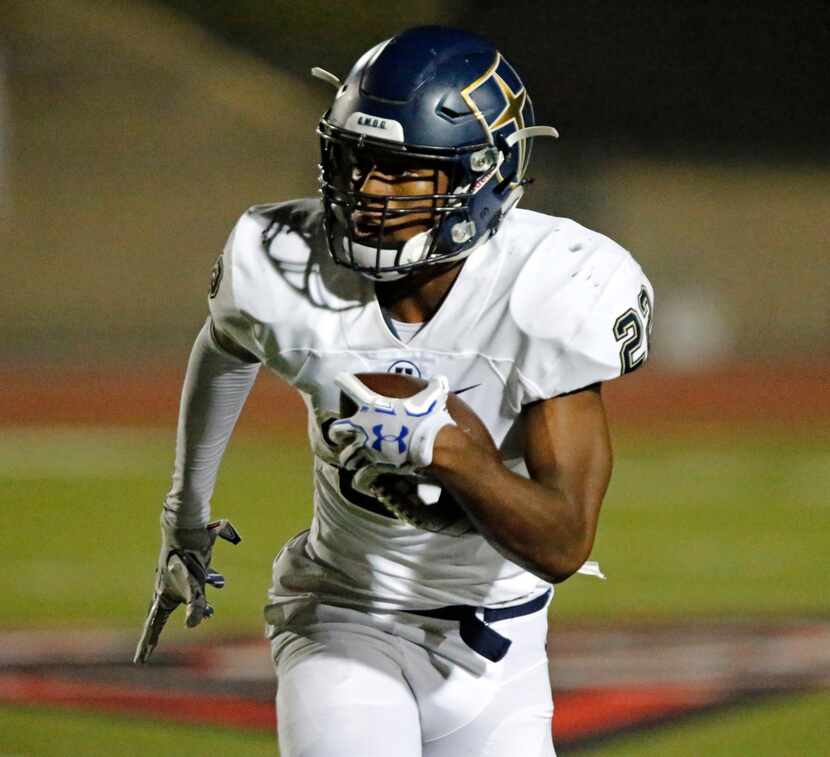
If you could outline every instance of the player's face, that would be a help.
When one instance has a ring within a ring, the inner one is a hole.
[[[411,164],[395,159],[370,159],[355,163],[351,171],[350,179],[354,190],[362,193],[366,201],[361,207],[353,212],[352,217],[356,240],[375,241],[382,230],[384,242],[395,243],[405,242],[416,234],[432,228],[435,220],[435,207],[442,202],[428,196],[448,193],[449,175],[437,165],[421,164]]]

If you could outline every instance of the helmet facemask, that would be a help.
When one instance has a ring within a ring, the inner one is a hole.
[[[475,247],[475,225],[469,213],[475,172],[470,169],[472,150],[441,151],[391,148],[387,143],[326,130],[321,126],[321,185],[329,249],[335,261],[376,280],[391,280],[400,278],[419,268],[461,259]],[[383,176],[383,182],[392,188],[392,194],[377,194],[363,191],[366,180],[372,173]],[[412,187],[415,182],[427,184],[419,194],[394,193],[394,186]]]

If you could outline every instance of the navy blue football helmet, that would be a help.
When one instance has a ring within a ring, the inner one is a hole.
[[[370,49],[357,61],[345,81],[317,67],[311,74],[338,87],[334,102],[317,125],[321,143],[320,185],[329,250],[335,261],[376,280],[397,279],[425,266],[461,260],[496,232],[501,221],[523,195],[533,136],[558,136],[553,127],[535,126],[532,103],[517,72],[488,40],[458,29],[430,26],[410,29]],[[418,195],[380,195],[361,192],[362,179],[379,165],[389,174],[415,166],[434,169],[433,193]],[[408,224],[425,229],[403,242],[390,241],[390,230]],[[371,218],[372,235],[356,229],[356,218]]]

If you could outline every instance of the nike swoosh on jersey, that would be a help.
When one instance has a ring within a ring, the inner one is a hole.
[[[481,382],[476,384],[472,385],[456,390],[452,391],[453,394],[458,395],[473,389],[481,385]]]

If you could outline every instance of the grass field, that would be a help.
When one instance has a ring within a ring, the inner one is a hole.
[[[827,588],[821,571],[830,524],[830,450],[821,438],[782,430],[701,434],[696,437],[625,435],[618,440],[616,473],[607,500],[595,552],[609,578],[607,584],[578,578],[561,586],[553,610],[559,619],[609,622],[629,618],[677,619],[691,616],[740,618],[827,613]],[[88,430],[5,429],[0,442],[0,495],[6,520],[0,535],[0,589],[4,598],[0,628],[108,627],[138,630],[149,596],[158,540],[157,514],[169,475],[173,433],[114,429]],[[215,514],[231,516],[245,539],[240,547],[218,546],[215,561],[229,579],[210,627],[195,633],[257,636],[261,633],[260,610],[269,578],[271,557],[287,537],[304,527],[309,519],[310,474],[304,440],[243,436],[234,440],[224,463],[215,501]],[[591,752],[599,755],[815,755],[830,699],[827,693],[749,706],[642,735],[630,736]],[[6,707],[0,709],[1,755],[107,754],[117,746],[121,754],[191,754],[194,740],[205,738],[205,729],[151,724],[143,720]],[[274,753],[270,735],[207,731],[217,754],[254,755]]]
[[[0,730],[5,736],[0,756],[75,757],[112,754],[116,744],[119,757],[144,757],[149,754],[170,757],[191,757],[196,752],[212,755],[233,755],[237,757],[275,757],[273,736],[261,733],[240,733],[205,727],[196,728],[174,725],[151,725],[125,717],[106,717],[87,713],[77,714],[48,709],[31,710],[13,707],[0,707]],[[559,757],[581,754],[599,757],[736,757],[773,755],[777,757],[819,757],[826,754],[826,723],[830,702],[830,694],[823,693],[732,709],[704,719],[696,718],[654,732],[619,738],[613,744],[587,749],[558,750]]]

